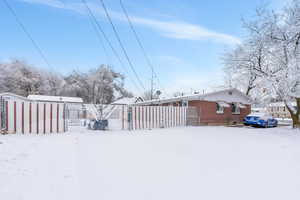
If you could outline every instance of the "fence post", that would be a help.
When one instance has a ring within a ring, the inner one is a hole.
[[[128,129],[131,130],[132,130],[132,120],[133,122],[132,117],[132,107],[128,107],[128,115],[127,119],[128,123]]]
[[[7,113],[6,106],[6,102],[2,96],[0,98],[0,129],[1,133],[5,133],[5,132],[7,129],[7,124],[6,111]]]
[[[126,129],[125,128],[124,121],[125,116],[125,112],[124,105],[122,105],[122,111],[121,115],[122,125],[122,130]]]
[[[64,122],[63,120],[64,124],[64,132],[68,131],[68,125],[67,121],[68,121],[67,111],[69,110],[66,104],[64,102],[63,107],[63,118]]]

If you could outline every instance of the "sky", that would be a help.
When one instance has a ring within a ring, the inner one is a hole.
[[[239,44],[245,37],[245,33],[242,27],[241,18],[252,18],[255,8],[263,4],[267,4],[274,9],[279,9],[289,0],[253,0],[249,1],[243,0],[171,0],[122,0],[122,1],[139,36],[157,75],[154,82],[155,88],[161,90],[165,96],[171,95],[175,92],[182,92],[189,93],[195,91],[212,90],[219,87],[223,82],[222,62],[221,58],[225,51]],[[127,61],[102,8],[100,0],[86,0],[88,4],[111,43],[121,57],[123,68],[102,36],[98,38],[82,0],[7,0],[27,30],[36,42],[51,66],[47,65],[22,30],[11,13],[5,5],[4,1],[0,1],[0,62],[5,62],[15,58],[21,59],[37,67],[67,75],[74,70],[85,72],[102,64],[108,64],[116,71],[122,73],[126,76],[125,84],[127,88],[135,94],[139,94],[144,90],[137,80]],[[137,43],[121,8],[119,0],[103,0],[106,6],[122,42],[135,69],[145,88],[150,90],[151,82],[151,70]]]

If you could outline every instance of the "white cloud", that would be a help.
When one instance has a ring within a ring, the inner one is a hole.
[[[212,31],[198,25],[189,24],[189,23],[175,21],[171,22],[167,22],[149,19],[134,17],[132,17],[133,22],[159,30],[162,34],[163,36],[171,38],[180,39],[197,40],[210,39],[219,43],[234,44],[240,43],[240,40],[238,38],[225,34]]]
[[[138,25],[150,28],[159,32],[163,36],[167,38],[179,39],[186,40],[196,40],[194,41],[203,40],[210,40],[218,43],[227,44],[231,45],[240,43],[240,39],[236,37],[226,34],[217,32],[198,25],[196,25],[180,21],[164,21],[152,19],[145,18],[136,16],[130,16],[132,22]],[[81,14],[85,14],[86,12],[84,5],[81,3],[63,3],[59,0],[19,0],[21,1],[29,3],[41,4],[52,7],[62,9],[71,10]],[[98,17],[103,17],[104,15],[103,10],[97,5],[89,2],[89,6]],[[111,16],[115,19],[126,22],[126,19],[123,14],[114,11],[110,11]]]

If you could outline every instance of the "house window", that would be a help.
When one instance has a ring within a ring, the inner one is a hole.
[[[224,112],[224,107],[220,105],[218,104],[220,103],[216,103],[216,113],[219,114],[223,114]]]
[[[233,103],[232,106],[232,113],[235,114],[240,114],[240,109],[236,103]]]

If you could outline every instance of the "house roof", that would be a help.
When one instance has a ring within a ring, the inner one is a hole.
[[[233,89],[222,90],[220,91],[209,93],[203,94],[199,94],[183,96],[168,98],[154,100],[137,103],[134,105],[151,105],[156,104],[171,103],[181,101],[189,101],[198,100],[207,101],[218,102],[222,102],[233,103],[231,102],[246,104],[251,104],[252,102],[251,98],[244,94],[238,90],[233,88]]]
[[[76,97],[71,97],[55,96],[38,95],[29,95],[27,98],[30,100],[37,101],[41,101],[56,102],[60,102],[77,103],[83,103],[83,102],[82,98]]]
[[[122,98],[117,100],[112,103],[112,105],[129,105],[134,104],[142,100],[141,97],[134,97],[130,98],[128,97],[124,97],[126,98]]]
[[[18,95],[17,95],[13,93],[5,92],[7,93],[0,93],[0,96],[6,98],[15,98],[27,101],[30,100],[25,97]]]

